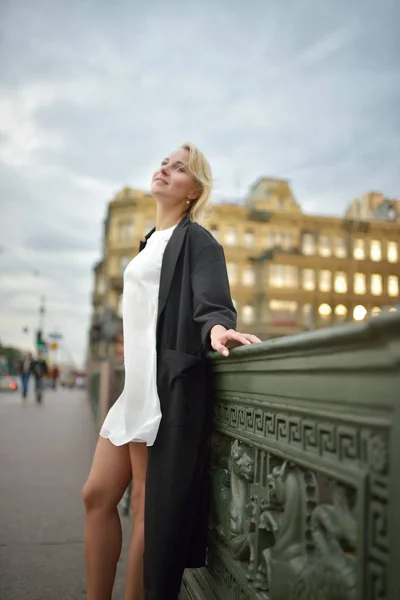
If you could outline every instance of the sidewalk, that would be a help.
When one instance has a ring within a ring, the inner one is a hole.
[[[24,403],[19,394],[0,393],[0,600],[85,600],[84,551],[83,545],[84,527],[84,513],[81,497],[81,490],[89,471],[97,437],[85,392],[60,389],[56,391],[45,390],[42,406],[35,404],[33,395]],[[113,598],[119,600],[123,598],[123,584],[124,558],[130,531],[129,519],[123,518],[123,525],[125,542]]]

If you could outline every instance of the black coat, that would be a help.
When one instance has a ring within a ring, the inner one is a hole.
[[[184,568],[204,566],[208,524],[210,439],[212,408],[211,368],[205,354],[210,350],[209,332],[214,325],[220,324],[229,329],[236,327],[236,312],[232,303],[223,248],[208,231],[185,217],[175,229],[164,252],[160,281],[157,329],[157,382],[162,414],[162,419],[155,443],[149,450],[146,490],[144,575],[147,600],[177,600]],[[140,250],[144,248],[146,242],[142,242]]]

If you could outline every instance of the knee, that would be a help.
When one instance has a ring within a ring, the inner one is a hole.
[[[117,504],[107,490],[107,489],[93,482],[89,479],[84,486],[82,492],[82,497],[86,512],[97,510],[101,510],[105,511],[116,508]]]

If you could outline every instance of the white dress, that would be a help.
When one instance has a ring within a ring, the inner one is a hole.
[[[145,247],[127,266],[124,273],[123,308],[125,383],[123,392],[109,411],[99,434],[118,446],[131,442],[143,442],[150,446],[154,444],[162,417],[157,389],[156,321],[157,322],[159,285],[163,253],[175,227],[164,230],[156,231],[149,238]]]

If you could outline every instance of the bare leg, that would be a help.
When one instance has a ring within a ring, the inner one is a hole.
[[[124,600],[145,600],[143,577],[144,530],[145,485],[147,468],[147,459],[148,453],[146,444],[142,443],[130,443],[129,448],[132,472],[132,534],[129,551],[127,565],[126,584]]]
[[[87,600],[111,600],[117,565],[121,551],[122,539],[121,525],[117,507],[131,479],[131,466],[128,445],[120,446],[114,446],[109,440],[99,437],[89,478],[83,489],[83,498],[86,510],[85,551],[87,582]]]

